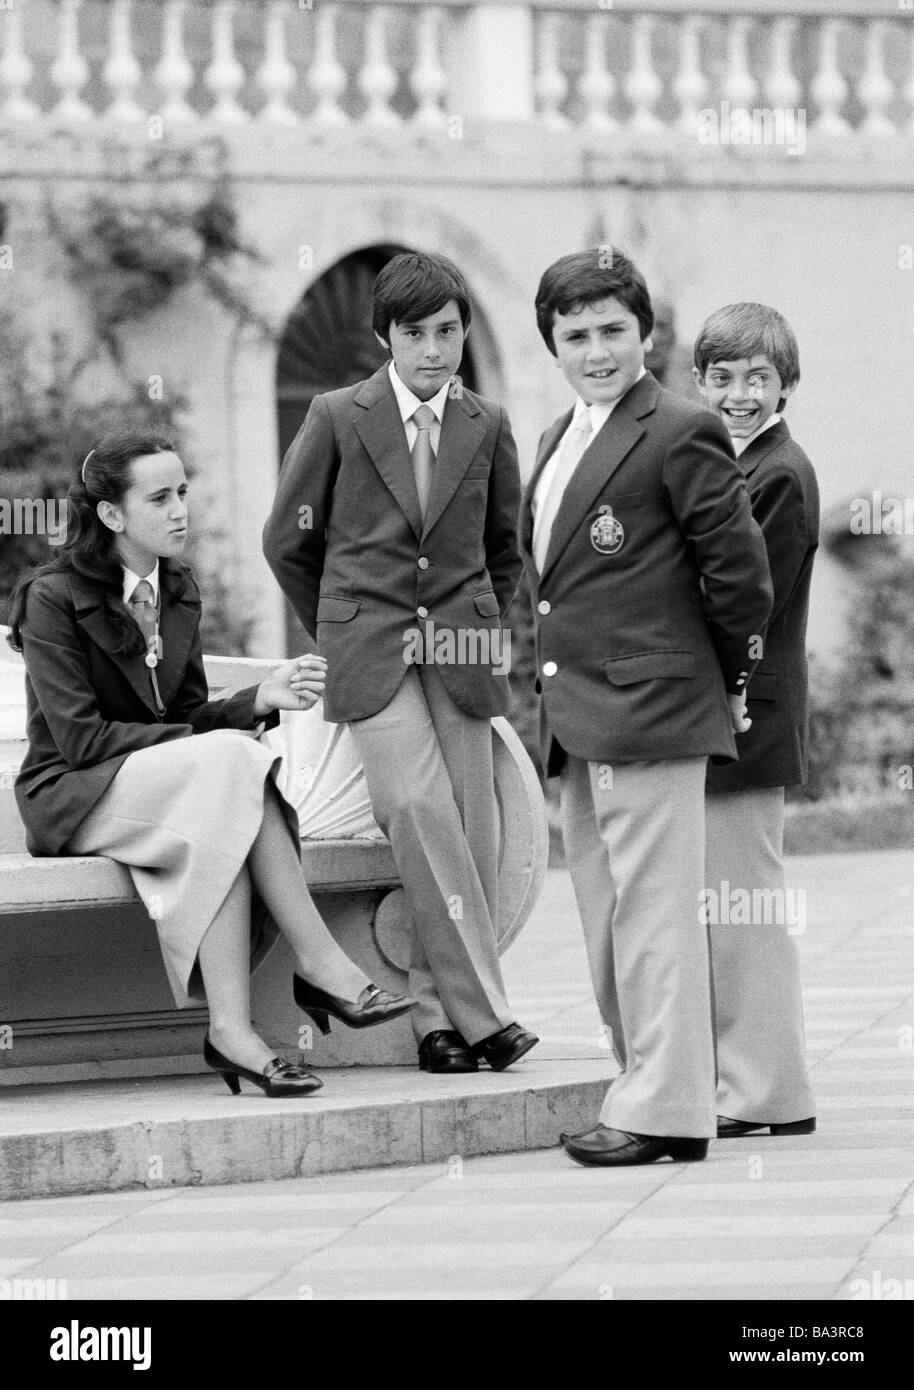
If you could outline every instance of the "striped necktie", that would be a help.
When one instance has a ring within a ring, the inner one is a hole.
[[[146,664],[150,669],[150,675],[157,711],[162,716],[165,708],[160,695],[155,667],[159,655],[158,648],[158,621],[153,587],[148,580],[142,580],[136,585],[130,600],[130,607],[145,640],[146,646]]]
[[[130,607],[143,635],[146,640],[147,650],[150,650],[150,639],[155,639],[157,635],[157,619],[153,588],[148,580],[141,580],[136,586],[130,600]],[[156,650],[153,644],[152,650]]]
[[[435,456],[432,447],[430,435],[431,426],[435,419],[435,413],[429,405],[421,404],[411,417],[416,425],[418,433],[411,451],[421,515],[424,521],[430,491],[432,471]]]

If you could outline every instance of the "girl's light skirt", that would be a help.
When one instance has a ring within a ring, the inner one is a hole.
[[[67,853],[106,856],[127,865],[137,891],[155,923],[164,962],[177,1007],[187,1007],[205,999],[197,958],[201,942],[242,869],[262,823],[266,780],[274,776],[281,758],[254,738],[236,730],[218,730],[177,739],[132,753],[123,763],[111,785],[68,842]],[[258,965],[276,939],[277,929],[254,891],[251,918],[251,969]],[[300,849],[297,816],[280,797],[298,853]]]

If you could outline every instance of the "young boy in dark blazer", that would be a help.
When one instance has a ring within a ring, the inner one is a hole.
[[[622,1073],[614,1079],[595,1129],[561,1137],[570,1156],[583,1163],[612,1166],[704,1157],[715,1126],[713,1041],[707,932],[700,919],[704,863],[704,781],[707,756],[735,757],[734,729],[743,728],[752,636],[763,631],[772,599],[764,548],[725,429],[710,413],[665,391],[643,366],[654,319],[645,279],[625,256],[602,249],[562,257],[543,274],[536,299],[537,322],[545,344],[577,395],[574,406],[545,432],[522,507],[521,542],[537,617],[537,663],[542,702],[543,751],[550,774],[560,773],[565,852],[584,929],[597,1001]]]
[[[496,944],[498,834],[490,719],[508,709],[509,695],[501,623],[520,578],[516,525],[520,486],[515,443],[503,408],[463,388],[456,376],[471,315],[468,293],[462,274],[445,257],[407,253],[392,258],[373,287],[373,328],[392,359],[366,382],[316,397],[283,465],[275,502],[263,536],[266,557],[298,616],[328,662],[324,717],[348,724],[364,770],[376,820],[388,836],[416,927],[410,978],[420,1067],[435,1072],[475,1071],[481,1058],[498,1071],[522,1057],[538,1040],[514,1022],[504,994]]]
[[[818,543],[819,499],[815,473],[808,457],[792,438],[781,412],[800,379],[799,350],[793,331],[778,311],[758,303],[735,303],[718,310],[702,326],[694,348],[694,379],[708,405],[726,426],[748,487],[753,514],[764,536],[774,589],[774,606],[747,698],[752,727],[737,735],[738,763],[708,767],[706,802],[707,856],[706,880],[716,1016],[718,1136],[735,1137],[767,1126],[775,1134],[811,1133],[815,1128],[814,1105],[806,1061],[798,956],[793,936],[804,927],[804,917],[785,893],[782,854],[785,788],[806,781],[808,753],[808,687],[805,639],[813,560]],[[727,901],[735,891],[748,892],[752,921],[734,923]]]

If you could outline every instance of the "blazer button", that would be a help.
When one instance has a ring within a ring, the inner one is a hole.
[[[419,618],[424,619],[428,616],[428,609],[424,606],[419,606],[416,611]]]
[[[549,677],[554,676],[557,672],[558,668],[556,663],[553,661],[548,661],[543,666],[543,675]]]
[[[418,567],[422,570],[426,570],[429,566],[429,559],[425,556],[421,556],[418,560]]]
[[[551,604],[548,600],[543,600],[538,603],[538,612],[542,615],[548,615],[551,611]]]

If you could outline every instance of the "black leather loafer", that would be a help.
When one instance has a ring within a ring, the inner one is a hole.
[[[564,1147],[569,1156],[581,1164],[597,1166],[626,1166],[652,1163],[661,1158],[668,1156],[675,1161],[702,1161],[707,1155],[709,1140],[704,1138],[686,1138],[651,1136],[616,1130],[600,1124],[584,1134],[564,1137]]]
[[[772,1136],[806,1135],[816,1131],[816,1118],[812,1117],[799,1121],[783,1124],[770,1124],[766,1122],[749,1122],[736,1120],[723,1116],[717,1116],[717,1138],[732,1138],[739,1137],[768,1128]]]
[[[451,1030],[442,1030],[429,1033],[422,1040],[418,1048],[419,1070],[435,1073],[474,1072],[478,1071],[478,1064],[468,1043],[458,1032]]]
[[[474,1045],[472,1051],[475,1057],[486,1061],[493,1071],[502,1071],[520,1059],[540,1041],[538,1037],[514,1022],[504,1029]]]
[[[215,1048],[207,1034],[204,1043],[204,1060],[206,1065],[220,1073],[233,1095],[240,1094],[240,1078],[244,1078],[256,1085],[270,1098],[305,1096],[323,1087],[322,1081],[302,1067],[279,1057],[274,1058],[265,1065],[261,1072],[255,1072],[227,1058]]]
[[[333,1018],[354,1029],[370,1027],[395,1019],[416,1006],[418,1002],[407,995],[393,995],[371,983],[363,990],[357,1001],[350,1002],[327,993],[293,973],[293,993],[296,1004],[312,1018],[323,1035],[331,1033],[329,1018]]]

